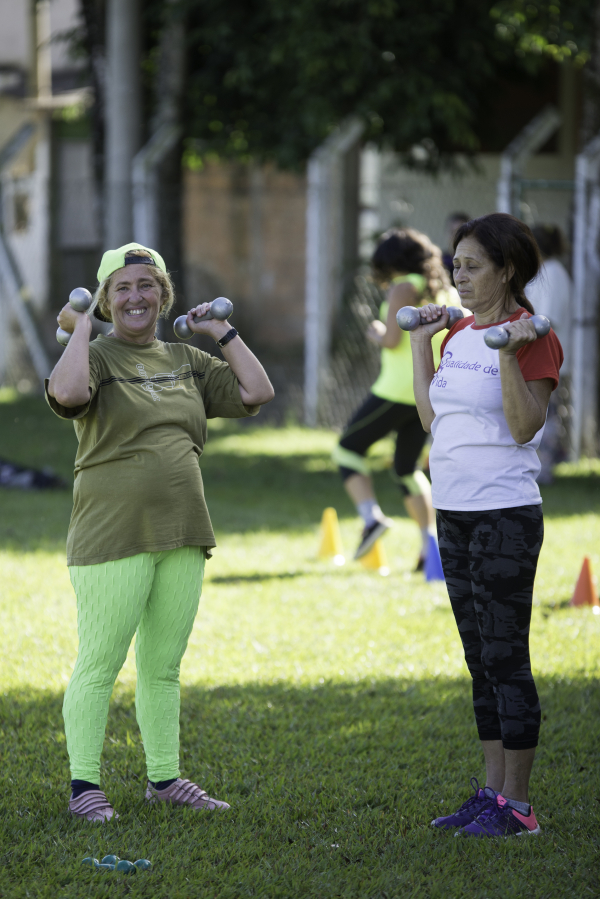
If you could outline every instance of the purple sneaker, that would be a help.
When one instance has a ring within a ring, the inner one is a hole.
[[[529,834],[530,835],[538,835],[541,831],[532,808],[529,805],[529,814],[525,815],[510,807],[502,795],[498,794],[495,800],[469,824],[463,827],[455,836],[463,835],[467,836],[486,837],[504,836]]]
[[[464,802],[458,810],[452,814],[447,816],[437,818],[432,821],[432,825],[441,829],[462,828],[469,824],[489,806],[492,801],[485,793],[484,789],[480,789],[477,779],[472,777],[470,783],[474,790],[474,795]]]

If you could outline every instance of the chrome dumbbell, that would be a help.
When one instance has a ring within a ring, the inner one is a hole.
[[[87,312],[89,315],[93,310],[93,298],[91,294],[86,288],[78,287],[73,290],[69,296],[69,302],[73,309],[78,312]],[[67,346],[72,333],[66,331],[59,327],[56,333],[56,340],[63,346]]]
[[[202,316],[193,315],[193,320],[197,323],[201,321],[210,319],[223,321],[230,317],[233,311],[233,305],[230,300],[224,297],[218,297],[211,303],[208,311]],[[184,340],[190,339],[194,334],[189,327],[186,320],[188,316],[182,315],[175,320],[173,327],[174,332],[179,339]]]
[[[493,326],[487,330],[484,339],[487,346],[494,349],[498,349],[506,345],[509,341],[509,333],[503,326]],[[541,337],[545,336],[549,333],[551,326],[549,319],[542,315],[534,315],[529,318],[534,325],[537,337]]]
[[[396,318],[398,325],[402,330],[409,331],[413,331],[423,323],[421,321],[420,308],[412,306],[405,306],[398,311]],[[448,306],[446,310],[449,316],[449,320],[446,326],[449,329],[457,322],[464,318],[464,312],[458,307]]]

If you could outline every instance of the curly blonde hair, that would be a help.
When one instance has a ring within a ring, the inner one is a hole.
[[[166,318],[175,301],[175,292],[173,283],[168,273],[163,272],[158,266],[148,267],[161,288],[161,304],[159,317]],[[117,272],[113,272],[100,283],[94,294],[94,298],[97,302],[97,307],[104,321],[112,322],[109,292],[112,279]],[[128,256],[135,256],[148,257],[147,251],[134,249],[127,252]]]

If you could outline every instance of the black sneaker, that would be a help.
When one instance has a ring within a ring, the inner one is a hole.
[[[380,521],[376,521],[372,524],[364,528],[361,536],[361,540],[353,558],[356,560],[367,554],[375,542],[380,537],[393,525],[393,521],[387,517]]]

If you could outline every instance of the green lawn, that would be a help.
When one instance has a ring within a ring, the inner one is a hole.
[[[0,490],[0,673],[2,688],[0,699],[0,897],[84,897],[316,897],[441,897],[579,897],[600,895],[600,702],[599,698],[600,616],[567,606],[585,552],[600,573],[600,469],[597,464],[564,466],[555,484],[545,490],[546,534],[534,604],[532,654],[543,706],[542,740],[532,783],[532,800],[544,833],[538,838],[471,842],[432,830],[429,821],[467,798],[470,776],[484,777],[470,705],[470,685],[443,584],[428,584],[412,572],[418,549],[417,535],[385,470],[376,477],[382,505],[397,521],[385,541],[391,572],[387,579],[352,562],[340,569],[316,558],[319,519],[325,505],[337,507],[347,556],[351,555],[360,528],[328,456],[336,436],[328,432],[214,423],[202,463],[206,491],[219,545],[209,565],[202,603],[182,669],[182,770],[214,795],[232,803],[231,812],[215,815],[144,806],[144,758],[133,707],[135,674],[131,653],[114,689],[103,759],[103,785],[122,817],[108,826],[83,825],[66,816],[69,772],[61,716],[62,695],[76,656],[75,608],[63,551],[71,503],[69,492],[31,494]],[[0,397],[0,457],[34,465],[50,465],[69,478],[75,445],[72,427],[55,419],[38,398]],[[112,852],[129,859],[150,857],[154,870],[127,878],[80,867],[82,857]]]

